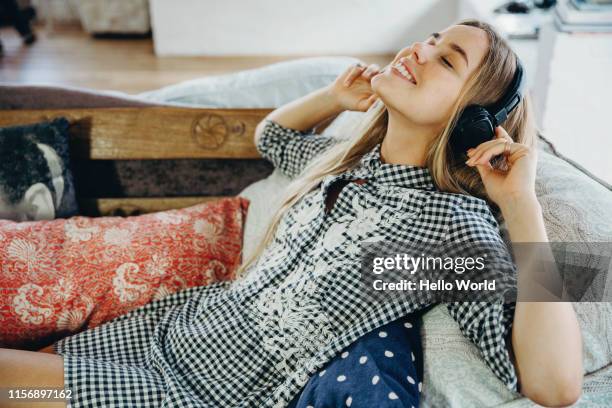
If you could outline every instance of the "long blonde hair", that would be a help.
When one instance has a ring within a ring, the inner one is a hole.
[[[481,28],[487,34],[490,45],[482,61],[462,90],[452,110],[451,118],[439,136],[431,143],[426,154],[426,164],[437,187],[442,191],[470,195],[484,199],[492,209],[495,216],[500,216],[499,208],[487,197],[484,186],[476,168],[465,165],[464,161],[454,157],[449,147],[449,139],[451,132],[461,113],[465,107],[472,104],[489,105],[497,101],[509,85],[514,75],[516,64],[516,56],[505,39],[501,37],[490,24],[474,19],[464,19],[455,24]],[[325,176],[339,174],[354,168],[365,154],[382,142],[387,130],[388,112],[383,102],[379,98],[349,132],[354,136],[344,143],[337,144],[308,164],[300,176],[289,185],[285,196],[267,228],[263,239],[258,245],[254,252],[242,265],[236,273],[240,277],[259,257],[274,237],[279,222],[287,210],[318,185]],[[536,131],[530,96],[525,94],[518,106],[512,111],[503,125],[511,138],[516,142],[533,146],[536,140]],[[490,162],[494,168],[503,169],[504,163],[500,159]]]

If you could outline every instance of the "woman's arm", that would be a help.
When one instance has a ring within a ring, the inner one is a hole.
[[[329,87],[323,87],[278,108],[268,114],[258,125],[255,132],[255,144],[257,144],[265,123],[265,119],[271,120],[284,127],[302,131],[305,131],[312,128],[323,120],[340,113],[342,109],[337,100],[329,91]]]
[[[497,126],[495,138],[469,150],[467,165],[476,167],[486,188],[487,194],[500,208],[505,219],[513,246],[518,272],[518,301],[515,306],[511,337],[518,380],[522,393],[539,404],[549,406],[564,406],[572,404],[580,397],[583,377],[581,332],[571,303],[553,302],[523,302],[519,299],[534,299],[533,294],[537,294],[537,299],[560,299],[552,293],[555,289],[545,288],[532,279],[531,269],[535,254],[540,260],[542,254],[535,251],[550,250],[540,206],[536,198],[535,185],[537,162],[537,147],[514,142],[502,126]],[[498,155],[505,155],[509,170],[504,172],[492,168],[489,160]],[[546,259],[552,259],[552,251],[546,251]],[[547,273],[546,269],[532,269],[540,273]],[[519,245],[524,242],[533,244]]]
[[[346,110],[356,110],[365,111],[375,100],[375,96],[372,92],[370,85],[371,76],[375,75],[379,68],[375,63],[367,67],[363,66],[358,67],[354,65],[350,66],[329,85],[314,91],[282,106],[269,113],[256,127],[254,139],[257,146],[265,124],[266,119],[271,120],[284,127],[301,131],[305,131],[314,127],[321,122]]]
[[[583,377],[581,332],[571,302],[517,302],[512,327],[512,344],[517,372],[522,393],[537,403],[547,406],[563,406],[570,405],[577,401],[581,394]],[[508,197],[502,201],[500,207],[508,228],[511,241],[519,243],[525,242],[542,243],[548,242],[540,205],[536,197],[532,195],[513,198]],[[517,258],[520,298],[521,277],[532,275],[524,269],[529,267],[529,260],[519,259],[521,252],[524,256],[526,251],[518,251]]]

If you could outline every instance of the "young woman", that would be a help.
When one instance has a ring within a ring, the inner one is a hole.
[[[382,73],[376,66],[348,68],[334,83],[273,111],[257,128],[255,137],[259,151],[284,173],[296,179],[255,255],[243,265],[244,279],[185,290],[131,312],[108,323],[57,342],[51,354],[6,350],[0,352],[0,386],[34,387],[65,386],[71,389],[73,407],[118,406],[183,407],[286,406],[322,367],[350,345],[377,328],[425,307],[405,297],[379,304],[368,302],[360,285],[359,244],[373,237],[438,244],[485,239],[502,242],[495,214],[504,216],[512,242],[547,242],[547,238],[535,189],[536,150],[529,98],[524,98],[492,139],[470,151],[468,163],[449,152],[449,135],[460,112],[470,104],[490,105],[501,96],[515,74],[516,55],[488,24],[468,19],[400,51]],[[453,302],[447,308],[464,333],[480,349],[492,372],[512,390],[517,390],[541,405],[553,406],[569,405],[579,398],[582,385],[582,343],[576,317],[570,303],[507,303]],[[329,136],[307,134],[308,129],[345,110],[367,111],[363,122],[346,143]],[[506,164],[493,158],[504,155]]]

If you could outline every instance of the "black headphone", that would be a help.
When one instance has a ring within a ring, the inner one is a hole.
[[[451,148],[458,158],[462,158],[468,149],[473,148],[486,141],[491,140],[495,137],[495,128],[503,123],[511,112],[517,107],[523,96],[524,74],[522,64],[517,56],[517,65],[514,76],[504,95],[495,103],[486,107],[479,105],[470,105],[465,108],[461,114],[451,134],[450,141]]]

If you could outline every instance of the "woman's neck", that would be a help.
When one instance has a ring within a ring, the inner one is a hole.
[[[400,115],[396,114],[389,110],[387,130],[381,146],[381,159],[384,163],[416,166],[421,167],[425,167],[426,163],[426,151],[431,142],[438,132],[430,127],[427,128],[416,125]]]

